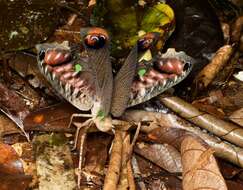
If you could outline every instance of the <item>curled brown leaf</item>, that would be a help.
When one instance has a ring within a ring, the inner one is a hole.
[[[229,161],[243,168],[243,149],[227,142],[222,141],[221,139],[212,135],[209,135],[187,121],[173,114],[167,114],[137,110],[132,110],[125,113],[124,118],[130,121],[158,121],[155,123],[151,124],[148,126],[142,126],[141,131],[147,134],[151,141],[158,143],[167,143],[172,145],[179,150],[180,145],[183,138],[187,135],[195,134],[202,139],[211,147],[212,147],[215,152],[216,156],[220,157]]]
[[[160,101],[164,104],[169,108],[180,115],[180,116],[193,123],[207,130],[221,138],[241,147],[243,147],[243,129],[236,125],[217,118],[209,114],[201,112],[196,108],[190,104],[183,100],[177,97],[160,97]]]
[[[213,155],[213,150],[204,146],[198,139],[192,136],[188,136],[184,138],[181,144],[182,163],[183,167],[183,189],[187,190],[204,189],[211,189],[226,190],[227,188],[223,177],[220,172],[216,161]]]
[[[177,173],[182,172],[181,158],[180,154],[173,146],[166,144],[153,144],[141,143],[137,143],[136,145],[135,152],[140,155],[151,161],[162,168],[168,171],[173,173]]]
[[[216,53],[209,64],[203,68],[194,80],[194,83],[197,88],[196,89],[202,90],[206,88],[213,80],[222,68],[226,65],[230,58],[232,54],[233,50],[232,46],[228,45],[224,45],[226,46],[221,47]]]
[[[232,32],[231,34],[232,38],[232,42],[237,43],[240,41],[240,38],[242,34],[243,30],[243,16],[239,16],[241,17],[238,17],[232,27]]]

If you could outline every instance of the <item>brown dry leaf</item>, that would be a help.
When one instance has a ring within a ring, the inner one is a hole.
[[[241,147],[243,147],[243,129],[237,125],[234,124],[217,118],[209,114],[200,111],[189,103],[177,97],[164,97],[160,96],[160,101],[169,108],[180,115],[180,116],[197,125],[207,130],[221,138]]]
[[[225,115],[222,109],[217,107],[213,105],[208,104],[207,98],[203,98],[203,99],[193,101],[192,104],[194,106],[199,109],[199,110],[210,114],[218,118],[223,119],[224,119]]]
[[[156,165],[139,155],[135,155],[132,160],[132,162],[134,173],[135,179],[136,177],[137,184],[142,190],[153,189],[153,190],[162,189],[174,190],[178,190],[182,189],[181,180],[177,177],[182,175],[170,173],[162,169]]]
[[[9,145],[0,142],[0,182],[1,180],[0,186],[0,190],[7,190],[11,189],[16,190],[22,190],[26,189],[31,181],[31,177],[24,174],[23,164],[22,163],[20,158],[13,148]]]
[[[55,105],[45,108],[40,109],[29,114],[24,120],[24,126],[26,131],[43,131],[62,132],[75,132],[75,128],[68,128],[68,127],[70,120],[71,115],[78,112],[71,104],[65,103],[61,103],[56,105]]]
[[[135,152],[140,155],[151,161],[155,164],[168,171],[174,173],[182,172],[181,158],[180,154],[173,146],[166,144],[151,144],[141,143],[137,143],[136,145]]]
[[[220,172],[216,161],[213,155],[213,151],[210,148],[208,149],[199,141],[194,137],[188,136],[182,141],[181,146],[182,161],[183,169],[183,189],[186,190],[203,189],[207,189],[228,190],[226,185],[223,177]]]
[[[20,131],[17,127],[15,123],[5,116],[4,115],[0,115],[0,137],[4,136],[6,134],[19,133]]]
[[[86,180],[84,184],[84,185],[89,184],[93,184],[100,187],[104,184],[103,183],[105,172],[104,170],[108,155],[108,149],[111,142],[112,138],[110,135],[103,133],[91,133],[87,135],[87,141],[86,139],[87,149],[85,155],[85,165],[82,171],[82,176],[84,176],[84,178],[82,178],[81,183],[83,183],[84,179]],[[83,186],[83,184],[80,185]]]
[[[35,137],[34,141],[35,145],[36,162],[37,170],[37,174],[39,177],[39,189],[42,190],[56,189],[63,190],[72,190],[76,189],[77,185],[75,179],[75,175],[74,168],[72,160],[70,148],[66,144],[66,139],[60,135],[55,134],[51,135],[43,135]]]
[[[131,162],[132,168],[134,175],[134,177],[137,177],[142,174],[141,173],[138,163],[138,162],[135,156],[132,156],[132,160]],[[139,181],[138,183],[137,181],[137,184],[140,188],[142,190],[146,190],[146,186],[144,182],[143,181]]]
[[[243,28],[243,16],[239,16],[241,17],[238,17],[232,27],[232,32],[231,37],[232,35],[232,40],[234,43],[238,43],[240,40],[241,34],[242,36]]]
[[[11,174],[22,174],[24,173],[23,166],[22,162],[21,162],[20,158],[16,152],[11,146],[0,142],[0,166],[1,172]]]
[[[0,83],[0,108],[4,110],[3,111],[18,117],[23,119],[29,112],[28,108],[25,103],[23,99],[14,91],[13,90],[9,90],[4,84]]]
[[[29,141],[29,137],[26,133],[24,129],[23,123],[22,121],[25,116],[29,113],[29,110],[23,99],[14,91],[13,90],[9,90],[4,84],[0,83],[0,111],[1,111],[7,115],[10,119],[16,123],[16,124],[24,134]]]
[[[234,145],[230,144],[229,142],[225,142],[211,134],[210,135],[203,131],[199,128],[184,120],[176,115],[172,114],[167,114],[137,110],[130,110],[125,113],[124,118],[130,121],[136,122],[141,121],[156,121],[158,122],[148,125],[142,126],[141,131],[147,134],[147,136],[152,142],[161,143],[166,143],[171,144],[178,149],[179,149],[181,141],[187,134],[194,134],[198,136],[203,139],[206,143],[214,149],[217,156],[227,160],[243,168],[243,149]]]
[[[229,119],[235,123],[236,123],[241,126],[243,127],[243,108],[239,109],[233,112],[229,117]]]
[[[36,168],[36,164],[35,159],[33,153],[32,144],[30,143],[25,142],[23,143],[16,143],[12,145],[12,146],[19,156],[21,161],[23,165],[24,173],[32,177],[32,181],[29,185],[29,187],[34,187],[38,185],[38,180]]]
[[[21,53],[16,53],[14,57],[13,55],[10,59],[9,62],[10,67],[14,70],[22,77],[32,76],[34,77],[30,80],[29,81],[31,85],[35,88],[39,87],[48,86],[48,82],[40,72],[37,65],[37,61],[36,56],[32,55],[33,54],[28,54],[20,52]]]
[[[228,189],[229,190],[239,190],[243,189],[243,183],[242,182],[238,182],[230,180],[228,180],[226,181]]]
[[[195,77],[194,81],[195,87],[196,85],[196,90],[202,90],[206,88],[213,80],[219,72],[226,64],[230,58],[233,51],[233,50],[232,46],[228,45],[225,45],[218,50],[215,55],[212,59],[210,63],[201,70],[199,74]]]
[[[16,175],[4,174],[0,173],[0,182],[1,180],[0,186],[0,190],[25,190],[27,189],[29,184],[31,180],[31,177],[23,174],[14,174]]]

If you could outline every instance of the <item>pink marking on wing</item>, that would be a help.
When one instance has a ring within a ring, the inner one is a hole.
[[[85,85],[85,81],[80,79],[74,86],[77,88],[80,88]]]
[[[56,67],[54,67],[54,72],[58,73],[62,73],[64,71],[64,67],[60,66]]]
[[[62,56],[63,58],[63,53],[61,52],[59,52],[55,55],[54,60],[54,61],[58,61]]]
[[[48,64],[52,59],[52,54],[47,52],[47,55],[45,57],[45,62]]]
[[[155,80],[152,78],[148,76],[146,77],[144,77],[144,82],[149,83],[147,84],[151,84],[155,83]]]
[[[178,75],[182,74],[184,66],[184,63],[179,60],[175,58],[167,58],[169,59],[164,59],[159,61],[156,63],[154,64],[157,64],[160,70],[165,72],[167,73],[171,73],[178,74]]]
[[[73,64],[71,63],[69,63],[63,66],[64,70],[64,71],[68,71],[73,70]]]
[[[133,89],[131,90],[135,92],[138,91],[142,88],[145,88],[146,84],[145,86],[145,83],[138,81],[134,81],[131,88]]]
[[[72,76],[72,72],[68,72],[66,73],[62,76],[64,79],[70,79]]]

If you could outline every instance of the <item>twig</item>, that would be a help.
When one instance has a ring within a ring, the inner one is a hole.
[[[115,137],[113,141],[113,145],[111,153],[109,165],[107,174],[105,178],[103,190],[116,190],[120,174],[120,170],[122,161],[122,140],[123,140],[122,136],[123,132],[116,130],[115,135]]]

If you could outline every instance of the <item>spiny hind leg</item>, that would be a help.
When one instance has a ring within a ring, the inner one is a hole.
[[[85,155],[84,150],[84,145],[86,140],[87,134],[88,129],[90,125],[86,126],[84,126],[84,130],[81,136],[80,142],[79,155],[78,171],[77,175],[78,177],[78,186],[80,189],[80,185],[82,173],[82,169],[83,161],[85,159],[83,159]]]
[[[92,118],[92,115],[90,114],[80,114],[74,113],[76,114],[72,114],[70,118],[69,125],[68,123],[68,128],[70,128],[72,124],[73,120],[76,116],[77,119],[78,117],[83,118]]]
[[[76,131],[74,141],[74,145],[72,149],[73,150],[75,150],[77,147],[78,140],[79,134],[81,129],[85,127],[86,128],[88,129],[92,124],[93,123],[93,119],[91,119],[93,118],[89,119],[81,123],[75,123],[75,127],[77,128]]]

